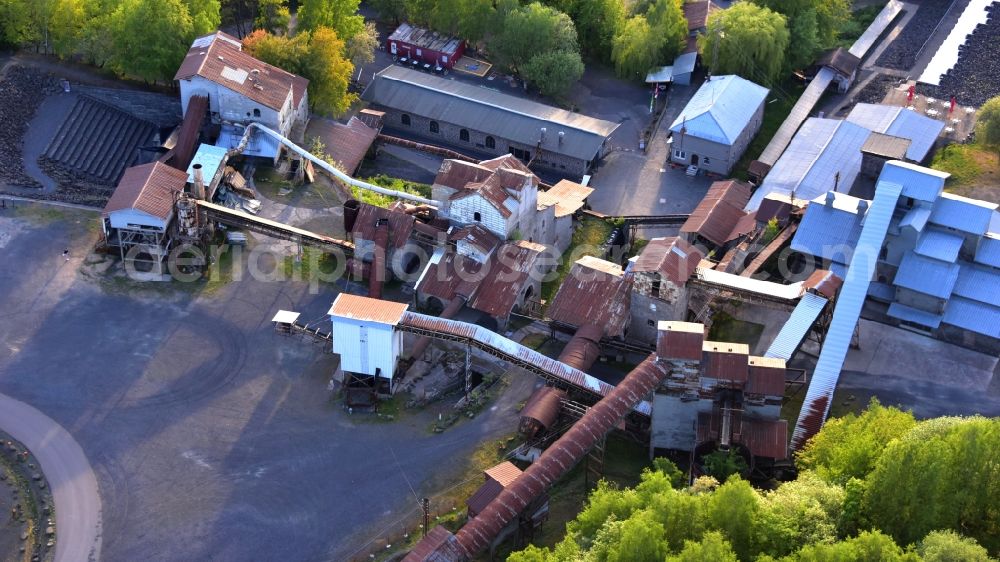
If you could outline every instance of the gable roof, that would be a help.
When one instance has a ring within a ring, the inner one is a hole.
[[[218,31],[212,34],[195,39],[184,60],[175,75],[174,80],[184,80],[199,76],[236,92],[269,108],[280,111],[291,92],[293,107],[297,107],[305,94],[309,81],[259,60],[242,50],[242,43],[233,36]]]
[[[473,224],[454,230],[449,236],[449,241],[461,241],[469,245],[484,255],[488,254],[500,244],[501,240],[493,233],[479,224]]]
[[[596,324],[602,328],[606,336],[613,337],[623,336],[629,317],[632,276],[625,274],[619,265],[591,256],[584,256],[575,262],[568,275],[560,286],[547,311],[547,316],[554,321],[577,327],[587,324]]]
[[[584,206],[586,198],[595,190],[591,188],[565,179],[560,181],[548,190],[537,192],[537,205],[540,210],[555,204],[554,216],[558,218],[573,214]]]
[[[374,104],[471,129],[532,146],[538,146],[542,127],[547,131],[540,144],[541,151],[565,155],[584,160],[591,160],[597,155],[607,137],[612,134],[619,124],[567,111],[464,82],[448,79],[396,65],[392,65],[379,72],[361,95],[364,100]]]
[[[104,215],[127,209],[134,209],[164,220],[172,216],[175,196],[182,192],[187,182],[187,172],[156,162],[126,168],[114,192],[103,210]]]
[[[794,194],[797,200],[811,200],[822,196],[837,185],[837,191],[848,192],[860,171],[862,155],[860,150],[871,133],[862,127],[842,120],[821,118],[809,118],[805,122],[765,178],[760,188],[753,195],[745,209],[756,210],[767,195],[774,193],[785,195]],[[834,181],[839,172],[839,181]]]
[[[379,221],[387,220],[389,231],[389,244],[391,248],[400,248],[407,243],[416,221],[414,217],[401,211],[394,210],[365,203],[359,203],[358,213],[353,226],[352,235],[355,240],[361,240],[372,241],[376,240],[377,226]]]
[[[913,252],[907,252],[902,259],[893,282],[894,285],[943,299],[948,299],[951,294],[959,275],[960,269],[958,265],[922,256]]]
[[[742,209],[747,203],[750,197],[750,185],[736,180],[714,181],[705,196],[682,226],[679,232],[686,233],[694,233],[720,246],[726,243],[737,224],[745,215]]]
[[[862,229],[863,221],[866,211],[867,201],[844,194],[830,191],[827,195],[817,198],[808,205],[791,243],[792,250],[811,255],[845,265],[849,264]]]
[[[328,313],[331,316],[391,325],[396,325],[408,308],[408,304],[355,295],[347,293],[340,293],[334,300]]]
[[[930,222],[936,224],[980,236],[986,233],[989,227],[993,212],[999,205],[980,200],[972,199],[949,193],[942,193],[934,204],[930,217]]]
[[[630,270],[637,272],[656,272],[678,285],[683,285],[695,271],[704,255],[697,249],[679,237],[665,237],[661,238],[653,238],[641,252]]]
[[[545,251],[545,247],[539,244],[521,240],[505,244],[492,254],[487,263],[488,273],[479,284],[468,306],[496,317],[505,317],[510,314],[522,288],[535,267],[539,256]]]
[[[451,200],[456,200],[475,195],[482,197],[485,201],[498,210],[499,213],[505,218],[511,216],[512,210],[505,204],[511,196],[502,186],[497,175],[491,175],[484,181],[477,183],[470,183],[466,185],[464,189],[459,190],[450,197]]]
[[[887,181],[902,185],[902,196],[933,203],[943,191],[945,182],[950,175],[949,173],[924,167],[913,163],[896,160],[885,163],[879,176],[880,181]]]
[[[733,144],[750,121],[760,104],[764,102],[769,91],[768,89],[735,75],[727,75],[714,77],[706,81],[699,89],[680,113],[669,129],[678,135],[683,127],[686,134],[707,140],[724,144]]]
[[[466,184],[482,182],[493,174],[493,169],[484,166],[480,164],[454,159],[444,159],[434,179],[434,185],[440,185],[454,189],[466,189]]]
[[[819,66],[827,66],[848,77],[855,71],[860,63],[860,58],[852,54],[847,50],[841,47],[825,51],[815,63]]]
[[[912,142],[906,152],[906,157],[911,160],[919,162],[925,159],[945,125],[944,122],[908,110],[902,107],[879,104],[858,103],[849,113],[846,120],[861,126],[871,131],[908,139]]]
[[[328,155],[343,166],[347,173],[352,174],[357,170],[378,134],[378,130],[357,117],[351,117],[346,125],[330,119],[318,118],[314,116],[309,123],[309,133],[321,138]]]

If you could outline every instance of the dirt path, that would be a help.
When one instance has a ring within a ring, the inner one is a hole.
[[[37,458],[52,490],[56,507],[56,518],[57,540],[55,561],[99,560],[101,547],[101,504],[96,477],[82,449],[68,432],[56,422],[31,406],[0,393],[0,427],[27,447]]]

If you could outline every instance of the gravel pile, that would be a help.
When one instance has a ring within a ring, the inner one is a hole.
[[[897,37],[883,52],[876,61],[877,66],[907,71],[913,67],[921,48],[932,34],[940,21],[947,12],[952,3],[947,0],[910,0],[910,3],[919,4],[919,8]]]
[[[58,82],[48,74],[34,69],[17,66],[13,66],[8,69],[4,78],[0,83],[0,179],[17,186],[37,188],[43,187],[24,173],[22,153],[23,139],[29,123],[39,105],[45,97],[57,91],[59,87]]]
[[[1000,4],[994,3],[989,9],[989,17],[987,22],[978,26],[961,49],[958,62],[943,78],[939,86],[918,84],[917,89],[918,93],[942,99],[949,99],[954,95],[961,105],[978,107],[992,97],[1000,95]]]
[[[865,103],[878,104],[882,102],[889,91],[899,85],[902,80],[898,77],[885,75],[880,75],[874,78],[859,91],[852,101],[856,103]]]

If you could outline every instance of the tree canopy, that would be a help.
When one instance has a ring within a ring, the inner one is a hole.
[[[311,31],[321,27],[326,27],[333,30],[341,40],[347,40],[364,30],[364,18],[357,13],[360,0],[299,0],[299,7],[297,15],[298,29]]]
[[[113,66],[121,74],[133,76],[149,81],[168,80],[172,78],[189,47],[193,34],[193,23],[186,7],[181,0],[124,0],[113,14],[111,23],[112,33]]]
[[[750,2],[741,2],[725,10],[716,11],[709,16],[707,33],[698,38],[705,66],[713,70],[714,74],[735,74],[765,85],[772,84],[779,76],[784,65],[786,52],[789,46],[789,32],[786,25],[786,18],[780,14]]]
[[[795,48],[788,52],[788,65],[794,68],[803,68],[814,61],[820,50],[833,46],[841,29],[851,18],[851,0],[751,0],[755,3],[785,16],[790,34],[790,42]]]
[[[765,492],[734,475],[721,485],[711,477],[702,477],[686,488],[678,482],[676,468],[661,459],[643,474],[638,486],[620,490],[602,481],[577,517],[567,524],[565,538],[552,548],[530,547],[509,557],[512,562],[565,562],[583,560],[663,560],[672,561],[731,560],[769,562],[886,561],[909,562],[989,561],[1000,549],[997,506],[1000,502],[1000,466],[995,457],[1000,448],[1000,419],[973,418],[941,418],[918,422],[908,413],[874,403],[862,414],[828,422],[801,453],[799,477]]]
[[[998,157],[1000,157],[1000,95],[989,100],[978,110],[975,132],[977,142],[992,147],[997,151]]]

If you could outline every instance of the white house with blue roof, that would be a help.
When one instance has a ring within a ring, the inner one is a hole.
[[[869,285],[868,297],[889,306],[885,312],[887,319],[959,344],[994,353],[1000,353],[1000,213],[996,204],[943,192],[948,174],[901,161],[890,161],[884,167],[878,181],[901,185],[902,189],[878,257],[875,276]],[[859,228],[851,220],[863,221],[862,212],[850,212],[856,198],[832,192],[825,198],[818,198],[808,205],[791,244],[792,250],[814,257],[835,272],[849,265],[857,244]]]
[[[735,75],[711,77],[703,84],[680,113],[671,126],[670,161],[675,164],[694,167],[698,169],[722,175],[728,175],[760,128],[768,89]]]

